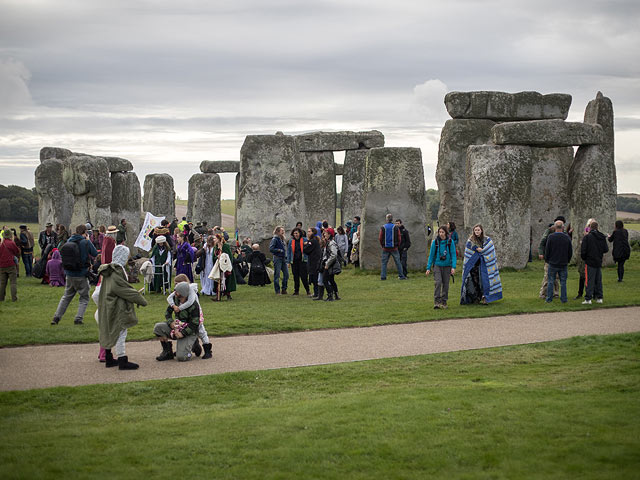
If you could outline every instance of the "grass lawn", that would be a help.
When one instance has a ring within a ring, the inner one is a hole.
[[[634,223],[628,222],[630,223],[625,222],[624,225],[625,228],[629,230],[633,230],[640,231],[640,223]]]
[[[0,453],[3,478],[181,478],[186,476],[243,479],[317,479],[426,478],[495,479],[640,478],[640,334],[610,336],[582,337],[548,343],[345,364],[156,381],[0,393],[0,427],[9,439]]]
[[[575,268],[570,268],[568,284],[569,303],[564,305],[557,301],[548,305],[538,297],[542,275],[543,263],[537,260],[522,271],[501,271],[505,299],[486,306],[459,306],[460,275],[450,287],[450,306],[448,310],[433,310],[433,277],[426,278],[423,272],[412,272],[408,281],[400,282],[390,274],[388,281],[381,282],[377,272],[356,272],[351,265],[337,279],[342,300],[338,302],[315,302],[304,296],[275,296],[272,285],[261,287],[238,286],[232,301],[212,302],[208,297],[200,297],[209,335],[222,336],[256,333],[298,331],[310,329],[339,328],[429,321],[450,318],[478,317],[535,312],[577,310],[619,306],[640,305],[640,252],[635,252],[625,266],[625,281],[618,284],[615,266],[603,270],[603,279],[605,303],[601,305],[583,306],[579,300],[572,300],[577,292],[578,277]],[[0,305],[3,320],[0,324],[0,346],[53,343],[97,342],[98,330],[94,320],[95,304],[91,301],[82,326],[73,325],[73,320],[78,304],[78,296],[73,300],[59,325],[51,327],[50,322],[65,288],[40,285],[40,280],[21,276],[18,280],[18,302],[6,301]],[[164,295],[152,294],[147,296],[149,306],[136,309],[140,324],[129,330],[128,340],[152,339],[153,324],[162,318],[167,305]]]

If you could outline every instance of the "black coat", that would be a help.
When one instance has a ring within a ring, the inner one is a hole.
[[[401,238],[399,246],[399,250],[408,250],[411,246],[410,236],[408,231],[404,226],[400,226]]]
[[[630,247],[628,239],[628,231],[623,228],[618,230],[614,230],[609,238],[609,242],[613,242],[612,254],[615,261],[626,260],[630,258]]]
[[[319,241],[317,237],[314,237],[304,242],[303,252],[308,256],[308,267],[309,273],[314,273],[320,271],[321,267],[322,255],[322,251],[320,247]]]
[[[581,257],[589,267],[600,268],[602,265],[602,261],[603,255],[609,251],[607,243],[607,239],[605,235],[596,230],[591,230],[583,239],[581,249]]]

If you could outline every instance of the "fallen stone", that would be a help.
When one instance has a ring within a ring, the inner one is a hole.
[[[317,132],[295,136],[299,150],[302,152],[356,150],[360,147],[355,132],[345,131],[339,132]]]
[[[132,250],[142,224],[142,199],[140,182],[137,176],[134,172],[113,172],[111,176],[112,195],[111,202],[111,224],[118,225],[122,219],[126,219],[126,240],[125,244]]]
[[[194,223],[206,221],[209,228],[213,227],[216,225],[221,225],[221,186],[220,175],[213,173],[199,173],[192,176],[189,181],[188,192],[188,197],[187,218]]]
[[[297,220],[304,222],[303,227],[315,226],[317,222],[327,220],[330,225],[336,225],[336,182],[333,152],[300,152],[299,156],[300,166],[300,186],[303,190],[305,210],[305,216]]]
[[[173,178],[167,174],[150,174],[145,177],[144,185],[143,212],[149,212],[156,216],[163,216],[170,222],[175,215],[175,195]]]
[[[133,170],[133,165],[129,160],[117,157],[102,157],[107,163],[110,172],[128,172]]]
[[[449,114],[452,118],[487,119],[498,121],[534,120],[547,119],[566,119],[571,103],[571,96],[567,94],[553,94],[543,95],[537,92],[521,92],[514,94],[504,92],[484,91],[474,91],[472,92],[450,92],[445,97],[445,105]]]
[[[366,172],[366,160],[369,150],[352,150],[345,153],[343,172],[341,196],[341,216],[343,225],[348,220],[353,221],[354,216],[362,216],[363,202]]]
[[[381,132],[376,130],[356,132],[356,140],[358,144],[359,149],[363,149],[378,148],[384,147],[384,143],[385,141],[384,136]]]
[[[73,195],[67,191],[64,185],[63,174],[63,168],[64,164],[63,160],[54,158],[50,158],[38,165],[35,171],[35,186],[38,197],[38,219],[39,225],[43,228],[47,222],[54,224],[60,223],[69,229],[73,211],[74,199]]]
[[[508,122],[495,125],[491,130],[493,144],[509,144],[548,147],[563,147],[597,144],[604,142],[604,132],[601,126],[587,123],[575,122],[566,122],[562,120],[537,120],[533,121]]]
[[[206,160],[201,162],[200,167],[200,171],[203,173],[235,173],[239,172],[240,161],[208,161]]]

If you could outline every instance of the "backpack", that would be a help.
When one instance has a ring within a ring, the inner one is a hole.
[[[74,241],[68,241],[60,248],[60,252],[63,266],[64,270],[73,271],[78,271],[83,270],[84,266],[78,242]]]
[[[386,224],[381,227],[383,231],[384,248],[398,248],[398,242],[396,230],[397,226],[393,224]],[[392,227],[389,229],[388,227]]]
[[[337,260],[340,264],[346,266],[346,260],[345,260],[341,251],[340,248],[337,248]]]

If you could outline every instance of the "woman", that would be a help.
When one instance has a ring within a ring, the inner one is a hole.
[[[228,300],[232,300],[231,292],[236,291],[237,285],[235,277],[232,267],[232,252],[230,247],[225,240],[223,234],[219,233],[214,235],[214,253],[216,261],[212,270],[210,273],[209,278],[214,280],[214,295],[211,300],[216,301],[220,300],[222,295],[226,296]]]
[[[196,256],[199,258],[196,273],[199,270],[201,281],[201,293],[204,295],[211,296],[215,294],[214,285],[213,280],[208,278],[214,264],[215,253],[214,250],[214,236],[208,236],[204,247],[197,251]]]
[[[170,278],[171,272],[172,256],[166,240],[166,236],[160,236],[156,237],[156,243],[152,249],[150,255],[150,259],[154,268],[154,277],[151,286],[151,290],[157,293],[163,292],[163,286],[165,291],[170,288]]]
[[[49,286],[62,287],[66,285],[66,279],[60,253],[58,249],[54,249],[51,255],[51,259],[47,262],[46,267],[46,274],[49,279]]]
[[[322,265],[323,265],[322,278],[324,285],[327,290],[327,297],[326,301],[341,300],[338,294],[338,287],[335,281],[335,275],[341,273],[341,267],[340,262],[338,259],[338,248],[334,238],[334,232],[332,228],[328,228],[324,230],[323,235],[325,242],[325,246],[323,250]],[[323,299],[320,295],[318,299]]]
[[[117,228],[112,224],[106,231],[105,235],[102,242],[101,255],[101,263],[106,264],[111,263],[112,259],[112,253],[116,245]]]
[[[628,232],[624,227],[623,221],[617,220],[615,223],[615,229],[612,234],[608,236],[608,240],[613,243],[613,247],[612,251],[614,262],[617,262],[618,282],[622,282],[624,274],[624,264],[630,257],[631,248],[628,239]]]
[[[195,259],[193,249],[189,243],[185,234],[178,234],[177,239],[176,269],[176,275],[184,274],[188,277],[189,283],[193,283],[193,279],[192,264]]]
[[[307,239],[304,243],[304,252],[308,259],[308,269],[309,283],[313,285],[314,292],[313,299],[317,299],[319,295],[318,273],[319,274],[322,257],[322,252],[318,238],[318,232],[316,228],[312,227],[307,230]]]
[[[359,257],[360,243],[361,229],[361,225],[358,225],[356,230],[353,235],[352,240],[352,248],[351,252],[350,257],[351,262],[353,263],[355,268],[359,268]]]
[[[455,246],[453,241],[450,237],[446,227],[442,226],[438,228],[438,234],[431,244],[426,272],[427,277],[433,267],[435,284],[434,289],[434,309],[446,309],[447,307],[449,284],[450,277],[454,275],[457,262],[457,258]]]
[[[90,240],[93,245],[98,253],[99,255],[101,251],[101,245],[100,232],[98,229],[94,229],[91,236]]]
[[[472,233],[466,244],[460,304],[480,303],[485,305],[502,298],[502,288],[497,263],[494,245],[490,237],[485,236],[482,225],[478,224],[473,227]]]
[[[582,298],[585,289],[586,279],[586,264],[579,253],[576,257],[576,267],[578,271],[579,275],[579,288],[577,296],[573,298],[576,300]],[[587,222],[584,230],[584,234],[580,236],[578,243],[577,252],[581,252],[581,247],[584,237],[590,230],[590,223],[596,219],[590,218]]]
[[[459,247],[459,238],[458,234],[456,230],[456,226],[454,222],[450,221],[447,225],[447,226],[449,233],[450,238],[454,245],[454,248],[457,256],[460,257],[461,255],[461,251]]]
[[[304,251],[304,244],[303,233],[301,229],[297,227],[291,231],[291,238],[287,244],[287,263],[292,266],[290,267],[294,277],[294,291],[293,295],[299,295],[300,280],[302,279],[303,285],[308,296],[311,296],[309,288],[308,277],[308,271],[307,266],[308,258]]]
[[[58,224],[56,229],[58,237],[58,243],[57,247],[60,248],[60,246],[65,244],[68,240],[69,238],[69,234],[64,225],[60,224]]]
[[[349,258],[348,253],[348,248],[349,242],[348,237],[344,230],[342,226],[337,226],[337,233],[335,236],[335,240],[342,257],[346,262]]]
[[[248,284],[252,286],[262,286],[271,283],[266,268],[267,262],[265,254],[260,251],[258,244],[252,244],[252,252],[247,257],[247,261],[250,265],[249,277]]]

